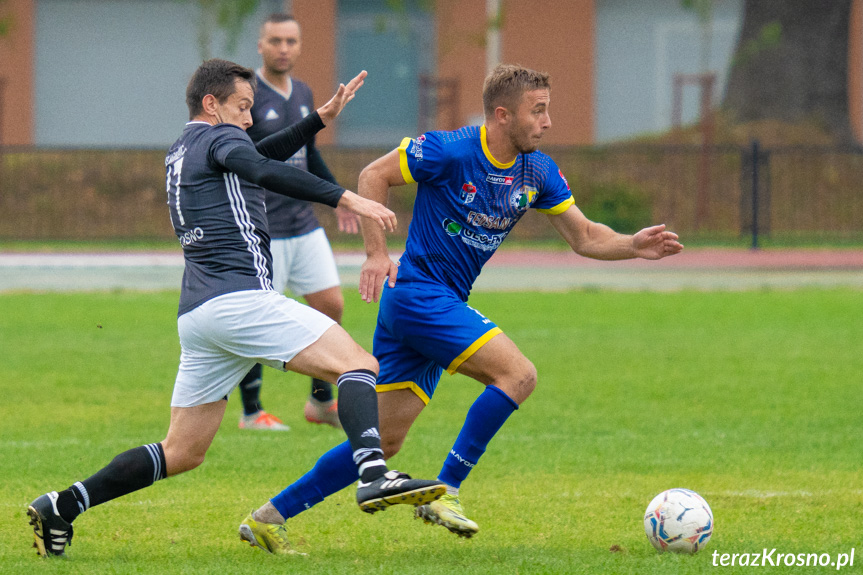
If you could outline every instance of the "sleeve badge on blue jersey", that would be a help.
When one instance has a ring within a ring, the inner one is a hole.
[[[410,142],[406,149],[406,153],[411,155],[418,161],[423,161],[423,154],[422,145],[426,139],[425,135],[421,135]]]
[[[560,169],[559,168],[558,172],[561,178],[564,182],[566,186],[567,190],[570,190],[570,185],[569,185],[567,180]]]

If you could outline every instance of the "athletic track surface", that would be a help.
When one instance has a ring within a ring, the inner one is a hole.
[[[499,250],[489,262],[475,285],[475,291],[526,290],[557,291],[590,289],[675,291],[683,289],[704,290],[790,289],[802,287],[846,287],[863,289],[863,250],[780,250],[688,249],[675,256],[658,261],[630,260],[615,262],[602,262],[581,257],[569,252]],[[7,253],[0,253],[0,291],[95,291],[121,289],[144,290],[179,289],[183,263],[181,253]],[[336,253],[343,284],[348,287],[357,285],[363,253]]]

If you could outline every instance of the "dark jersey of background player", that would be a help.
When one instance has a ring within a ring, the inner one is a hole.
[[[253,142],[257,142],[269,135],[301,120],[315,110],[311,89],[303,82],[292,77],[289,81],[289,92],[285,93],[269,83],[258,70],[258,85],[255,94],[255,102],[251,110],[254,124],[246,131]],[[296,237],[310,232],[320,226],[310,202],[296,199],[266,191],[266,202],[271,238],[283,238]],[[334,177],[327,167],[312,138],[305,146],[286,162],[332,183],[337,183]]]

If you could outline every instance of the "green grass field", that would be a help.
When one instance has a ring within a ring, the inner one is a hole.
[[[349,489],[288,522],[297,549],[309,556],[272,557],[239,543],[235,530],[241,518],[310,467],[320,453],[344,439],[340,432],[302,422],[301,407],[309,388],[305,377],[266,371],[263,403],[293,427],[289,434],[239,432],[239,398],[232,396],[225,421],[203,467],[82,514],[66,561],[38,559],[24,512],[29,501],[47,490],[60,489],[97,471],[118,452],[165,437],[169,401],[179,355],[175,316],[177,293],[0,294],[0,507],[0,573],[459,573],[744,573],[751,567],[714,567],[712,553],[830,553],[833,559],[856,548],[853,573],[863,564],[863,387],[863,317],[859,290],[801,290],[722,293],[612,293],[608,292],[475,294],[470,304],[492,317],[535,363],[540,375],[538,390],[509,421],[462,488],[462,502],[482,531],[470,541],[412,519],[412,509],[396,507],[372,517],[358,512]],[[706,550],[694,556],[658,555],[645,540],[641,515],[652,496],[670,487],[686,487],[700,492],[713,507],[717,531]],[[393,465],[419,476],[435,476],[480,386],[467,378],[445,376],[434,400],[418,421]],[[369,349],[376,307],[361,304],[353,290],[347,293],[346,328]],[[767,572],[833,572],[835,567],[776,567]]]

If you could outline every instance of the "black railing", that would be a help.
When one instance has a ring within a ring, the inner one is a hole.
[[[859,149],[816,147],[764,147],[755,142],[746,146],[615,145],[584,147],[552,147],[545,149],[566,175],[578,205],[588,216],[627,233],[652,223],[665,222],[688,242],[731,243],[755,248],[767,245],[799,245],[863,244],[863,152]],[[83,239],[168,238],[173,237],[165,210],[164,150],[53,150],[0,148],[0,240],[25,239]],[[322,153],[341,184],[354,190],[361,169],[388,150],[324,148]],[[530,213],[511,235],[524,240],[557,239],[556,234],[541,215]],[[405,237],[414,194],[391,192],[390,201],[402,224],[397,235]],[[331,210],[321,209],[320,217],[327,231],[338,234]]]

